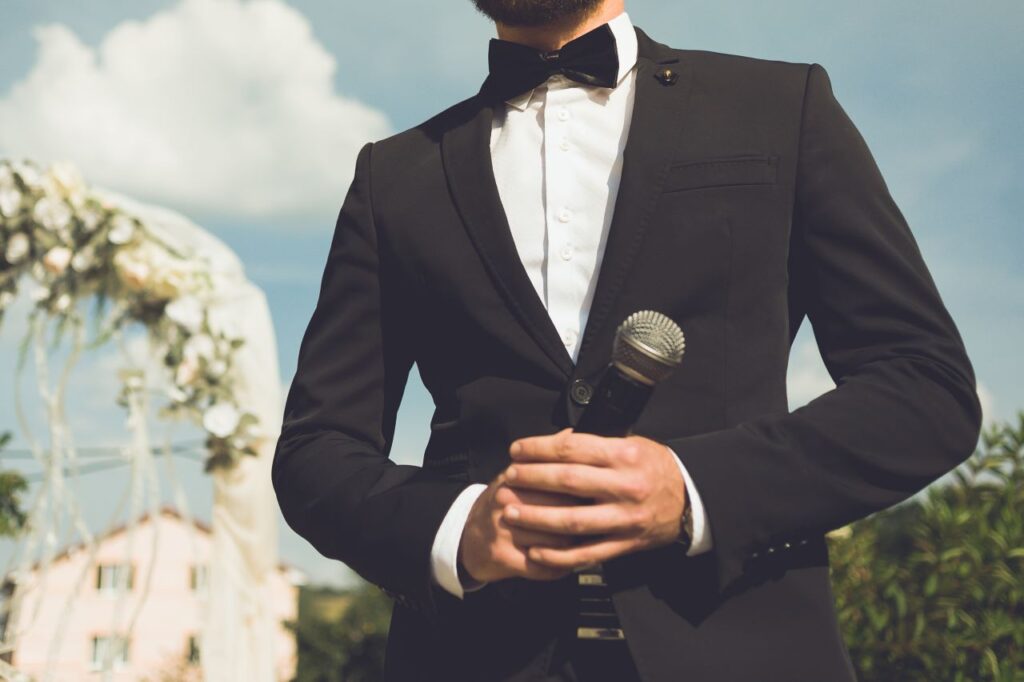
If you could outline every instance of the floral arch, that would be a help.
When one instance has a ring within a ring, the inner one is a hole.
[[[267,607],[266,580],[277,564],[276,504],[268,472],[281,421],[281,389],[273,328],[263,292],[245,278],[241,263],[226,245],[179,214],[97,187],[87,187],[72,165],[61,162],[44,169],[29,161],[0,161],[0,334],[6,314],[22,288],[31,300],[28,329],[21,344],[14,386],[17,423],[44,475],[29,506],[27,529],[6,572],[13,586],[2,615],[6,626],[0,653],[16,649],[18,634],[32,617],[32,598],[21,591],[18,580],[31,570],[45,573],[66,524],[93,552],[95,533],[84,520],[67,473],[79,465],[79,454],[64,411],[68,377],[83,352],[115,341],[123,347],[126,329],[144,328],[147,363],[125,358],[117,401],[126,411],[131,443],[123,449],[131,468],[129,528],[144,511],[158,516],[162,481],[172,486],[176,504],[188,515],[184,492],[170,474],[160,474],[147,419],[154,382],[163,400],[157,415],[169,421],[188,421],[204,431],[205,470],[211,475],[214,489],[208,606],[203,625],[203,676],[209,680],[273,680],[273,619]],[[20,398],[21,370],[31,361],[46,412],[49,441],[44,444],[31,433]],[[70,349],[60,372],[50,371],[47,347],[63,343]],[[0,660],[0,679],[26,679],[16,669]],[[90,301],[95,309],[88,318],[80,309]],[[126,608],[126,631],[134,622]],[[94,321],[91,337],[85,322]]]

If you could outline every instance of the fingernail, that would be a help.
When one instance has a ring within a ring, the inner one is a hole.
[[[517,473],[515,467],[509,467],[506,471],[506,478],[511,480],[516,478]]]
[[[541,557],[541,551],[535,547],[531,547],[528,551],[529,557],[534,560],[539,560]]]
[[[519,454],[522,448],[520,441],[514,441],[510,447],[510,454]]]
[[[505,513],[508,518],[514,519],[518,519],[520,515],[520,512],[517,507],[511,506],[506,507]]]

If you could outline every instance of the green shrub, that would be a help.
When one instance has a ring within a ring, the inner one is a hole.
[[[355,589],[342,591],[325,588],[304,588],[300,594],[298,621],[286,623],[296,636],[298,655],[298,663],[295,682],[377,682],[383,678],[383,663],[392,606],[392,602],[375,586],[363,582]]]
[[[983,431],[979,449],[945,481],[930,487],[923,496],[855,523],[831,536],[832,577],[839,617],[850,653],[861,679],[867,682],[967,682],[1024,680],[1024,412],[1020,412],[1017,425],[992,425]]]
[[[20,473],[10,470],[2,470],[0,474],[0,537],[12,537],[18,535],[24,528],[26,520],[26,515],[20,506],[20,496],[27,490],[27,481]],[[10,432],[0,433],[0,452],[10,442],[11,436]]]

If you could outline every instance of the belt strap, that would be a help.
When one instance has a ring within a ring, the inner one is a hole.
[[[600,563],[577,569],[577,622],[576,635],[577,639],[592,640],[625,640],[625,634],[619,625],[618,615],[615,611],[608,586],[604,579],[603,571]]]

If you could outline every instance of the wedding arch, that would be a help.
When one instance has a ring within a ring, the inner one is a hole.
[[[127,533],[143,512],[158,516],[162,484],[170,486],[176,506],[190,519],[185,494],[173,470],[169,438],[158,448],[147,420],[154,392],[162,398],[157,415],[168,423],[186,421],[202,430],[205,467],[213,484],[212,535],[208,599],[202,634],[202,670],[204,679],[270,682],[274,675],[273,618],[269,610],[268,579],[277,564],[276,504],[268,472],[280,426],[282,400],[274,333],[264,293],[246,278],[240,261],[226,245],[178,213],[131,199],[111,190],[86,185],[73,165],[61,162],[45,168],[26,160],[0,162],[0,333],[19,291],[31,299],[27,330],[20,346],[14,388],[17,425],[43,475],[27,508],[28,523],[5,572],[10,590],[2,616],[6,625],[0,653],[16,650],[19,633],[32,621],[32,608],[18,581],[31,570],[45,573],[56,552],[56,540],[68,527],[91,553],[98,533],[85,520],[69,476],[79,468],[80,451],[68,422],[65,403],[69,376],[85,350],[114,344],[124,353],[116,401],[126,412],[130,439],[122,451],[130,466],[130,484],[120,500],[129,504]],[[49,437],[45,443],[31,432],[21,398],[22,370],[31,362],[45,413]],[[131,357],[124,340],[129,329],[144,330],[144,361]],[[55,373],[47,345],[67,348],[67,358]],[[0,659],[0,679],[23,680],[25,675]],[[123,628],[129,633],[134,620],[128,611]],[[87,315],[81,310],[91,303],[94,311]],[[52,646],[59,649],[59,627]]]

